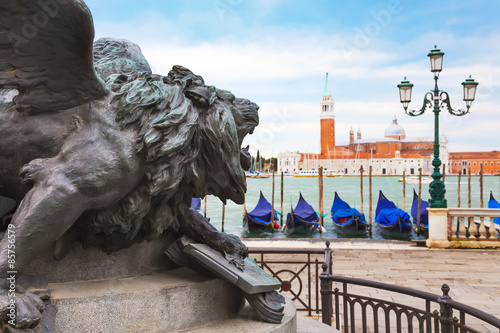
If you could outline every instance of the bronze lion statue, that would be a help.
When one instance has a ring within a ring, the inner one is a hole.
[[[67,250],[67,234],[75,235],[82,242],[110,252],[156,237],[165,232],[177,233],[207,244],[226,254],[236,266],[246,255],[246,248],[237,238],[218,232],[206,220],[189,210],[191,198],[212,194],[224,201],[243,203],[246,186],[244,169],[250,167],[250,157],[247,150],[241,148],[242,141],[258,124],[258,106],[249,100],[237,98],[229,92],[205,84],[203,78],[180,66],[174,66],[167,76],[152,74],[149,65],[136,44],[124,40],[102,39],[93,43],[94,29],[90,12],[82,0],[3,0],[0,4],[0,159],[0,195],[15,200],[18,206],[0,243],[0,316],[5,320],[7,311],[9,282],[4,278],[14,269],[9,260],[9,233],[15,233],[15,271],[20,275],[33,258],[57,241],[55,257],[62,260]],[[44,304],[32,294],[19,292],[16,303],[18,314],[16,328],[26,328],[36,325]]]

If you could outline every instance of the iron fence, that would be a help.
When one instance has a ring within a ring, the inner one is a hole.
[[[500,319],[485,312],[455,301],[449,295],[450,288],[444,283],[441,289],[443,294],[437,295],[404,287],[379,282],[332,275],[332,252],[327,241],[325,250],[307,249],[250,249],[248,254],[265,270],[280,281],[282,285],[280,292],[291,297],[295,303],[298,311],[306,311],[308,315],[321,314],[323,323],[332,326],[332,318],[334,326],[343,332],[423,332],[460,333],[471,332],[475,333],[500,332]],[[371,294],[381,294],[385,292],[393,293],[389,300],[371,296]],[[353,291],[356,287],[370,291],[366,296],[357,291]],[[333,288],[335,284],[341,284],[341,288]]]
[[[500,332],[500,319],[479,310],[455,301],[449,295],[450,288],[444,283],[441,289],[443,293],[441,296],[404,287],[379,282],[331,275],[331,260],[322,264],[323,273],[321,273],[322,320],[324,324],[332,325],[332,317],[335,322],[335,327],[343,332],[426,332],[459,333],[472,332],[476,333],[493,332]],[[422,308],[402,303],[349,292],[348,287],[353,288],[353,286],[360,286],[369,288],[379,294],[381,290],[396,293],[393,298],[400,300],[406,296],[421,301]],[[333,282],[342,284],[342,288],[333,288]],[[458,317],[453,316],[454,311],[458,312]]]
[[[306,311],[310,317],[313,314],[320,315],[321,311],[320,294],[320,283],[319,278],[321,271],[321,264],[328,261],[331,269],[331,251],[328,246],[326,250],[312,249],[249,249],[249,256],[256,260],[257,264],[264,270],[281,282],[281,287],[280,292],[290,297],[294,302],[298,311]]]

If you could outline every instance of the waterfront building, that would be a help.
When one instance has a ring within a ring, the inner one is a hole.
[[[500,151],[492,151],[490,152],[462,152],[450,153],[450,158],[449,162],[450,172],[457,175],[460,171],[464,175],[468,174],[468,169],[472,175],[478,175],[482,165],[483,169],[483,173],[486,175],[500,175]]]
[[[327,74],[322,98],[320,104],[320,142],[321,152],[317,154],[297,152],[287,152],[278,154],[278,172],[297,173],[302,170],[316,170],[321,167],[328,171],[346,175],[359,174],[361,166],[367,173],[370,166],[374,175],[401,175],[404,171],[409,175],[416,175],[421,167],[423,175],[429,175],[433,172],[432,165],[434,142],[434,138],[411,138],[407,137],[405,129],[399,125],[396,116],[385,130],[383,138],[375,139],[363,139],[360,127],[356,134],[352,128],[349,133],[349,143],[345,145],[335,145],[335,119],[334,104]],[[442,136],[440,142],[440,158],[444,165],[448,165],[448,151],[447,146],[448,142],[445,136]]]
[[[296,152],[286,152],[284,153],[280,153],[278,156],[278,172],[282,172],[294,174],[298,172],[300,170],[301,166],[299,166],[300,161],[302,160],[302,156],[300,153]]]

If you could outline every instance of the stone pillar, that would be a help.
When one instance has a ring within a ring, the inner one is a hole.
[[[448,224],[447,217],[448,209],[444,208],[427,208],[428,212],[429,220],[429,236],[426,242],[426,245],[431,248],[447,248],[451,246],[451,245],[448,239]]]

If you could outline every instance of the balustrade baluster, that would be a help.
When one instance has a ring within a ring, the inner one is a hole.
[[[451,224],[451,239],[457,238],[457,233],[458,231],[457,224],[454,222],[455,220],[453,216],[448,215],[449,224],[450,222]],[[460,220],[457,216],[457,222],[458,224]]]
[[[472,238],[476,238],[477,236],[477,229],[473,219],[473,217],[468,217],[468,227],[469,239]]]
[[[467,234],[466,236],[467,230],[465,224],[465,218],[463,217],[457,217],[457,221],[459,221],[459,234],[458,238],[464,240],[462,239],[467,239]]]
[[[496,230],[494,222],[494,217],[490,217],[490,224],[488,232],[489,236],[488,239],[491,240],[495,240],[496,238]]]
[[[486,240],[486,229],[484,223],[484,217],[480,217],[480,223],[478,232],[478,236],[479,240]]]

